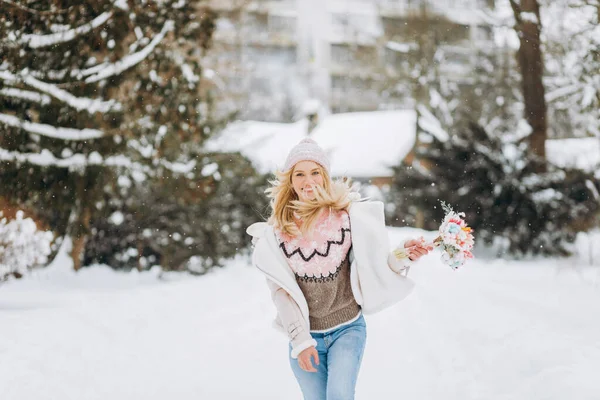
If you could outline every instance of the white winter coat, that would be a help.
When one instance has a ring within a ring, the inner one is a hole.
[[[411,293],[414,284],[406,275],[411,260],[398,260],[390,251],[388,235],[385,227],[383,203],[377,201],[352,202],[348,210],[350,220],[352,244],[350,256],[351,272],[351,288],[356,301],[361,307],[364,314],[375,313],[403,299]],[[296,358],[301,351],[317,344],[310,335],[309,312],[307,302],[279,246],[272,227],[264,222],[251,225],[246,231],[253,236],[254,249],[252,259],[254,266],[265,274],[277,312],[275,326],[287,333],[292,345],[292,357]]]

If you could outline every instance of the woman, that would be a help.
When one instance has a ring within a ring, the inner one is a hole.
[[[254,238],[253,264],[265,274],[278,314],[275,324],[286,332],[290,341],[290,364],[306,400],[353,399],[366,339],[366,327],[363,314],[374,313],[406,297],[414,285],[406,277],[410,264],[429,252],[422,239],[407,241],[398,259],[390,250],[384,219],[382,202],[361,202],[358,193],[352,193],[347,182],[330,180],[330,164],[325,152],[312,139],[304,139],[292,149],[287,158],[284,168],[266,192],[271,199],[272,213],[267,223],[255,223],[247,230]]]

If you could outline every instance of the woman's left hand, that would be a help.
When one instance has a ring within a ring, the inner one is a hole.
[[[412,239],[408,240],[403,244],[408,254],[409,259],[412,261],[417,261],[421,257],[428,254],[429,252],[433,250],[433,246],[430,244],[426,244],[424,239],[422,236],[417,239]]]

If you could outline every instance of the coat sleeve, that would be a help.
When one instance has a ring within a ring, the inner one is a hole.
[[[398,274],[402,274],[407,276],[413,261],[410,260],[407,253],[402,251],[400,253],[400,257],[398,257],[394,254],[394,250],[388,253],[388,265],[391,270]]]
[[[296,302],[290,297],[286,291],[273,282],[267,279],[267,284],[271,292],[271,297],[275,305],[284,328],[290,341],[292,348],[291,355],[295,360],[302,351],[312,346],[317,346],[317,342],[311,336],[307,325]]]

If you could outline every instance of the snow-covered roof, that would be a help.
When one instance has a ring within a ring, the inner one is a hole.
[[[327,116],[313,131],[310,136],[320,144],[329,154],[331,161],[332,175],[337,177],[344,176],[355,178],[388,177],[392,175],[391,167],[397,165],[410,151],[414,145],[416,133],[416,113],[410,109],[400,111],[383,111],[335,114]],[[290,149],[306,136],[308,121],[303,120],[288,124],[251,121],[240,121],[232,123],[221,133],[207,142],[206,149],[210,151],[239,151],[251,160],[257,169],[263,173],[269,173],[281,168]]]
[[[585,138],[553,139],[546,141],[546,155],[549,162],[561,167],[569,167],[582,169],[588,171],[594,171],[600,164],[600,139],[593,137],[587,137]]]

